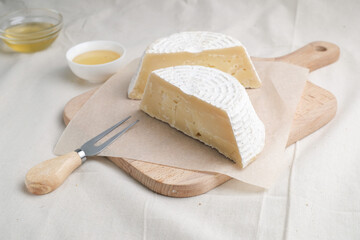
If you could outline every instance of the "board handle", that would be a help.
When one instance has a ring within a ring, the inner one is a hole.
[[[283,56],[268,59],[258,58],[253,58],[253,60],[260,60],[275,61],[284,62],[308,68],[310,72],[318,69],[333,63],[339,59],[340,53],[340,48],[335,44],[323,41],[316,41],[310,43],[299,49],[293,52]]]
[[[50,159],[39,164],[30,169],[27,174],[25,180],[25,184],[29,192],[35,194],[40,195],[48,193],[54,190],[59,187],[74,170],[82,164],[82,160],[78,153],[74,151],[65,155]]]

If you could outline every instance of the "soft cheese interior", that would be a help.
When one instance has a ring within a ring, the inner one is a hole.
[[[147,80],[151,72],[157,69],[181,65],[197,65],[214,68],[218,69],[233,76],[246,88],[257,88],[261,86],[261,82],[245,49],[239,41],[223,34],[202,32],[185,32],[172,35],[169,38],[161,39],[150,45],[143,55],[137,74],[133,78],[129,87],[128,96],[133,99],[141,99],[146,85]]]
[[[232,76],[215,69],[198,66],[177,66],[154,71],[149,78],[140,107],[145,112],[151,116],[163,121],[186,134],[216,149],[221,153],[236,162],[239,166],[244,167],[248,165],[262,150],[265,142],[265,131],[264,126],[256,114],[252,106],[248,96],[243,86]]]

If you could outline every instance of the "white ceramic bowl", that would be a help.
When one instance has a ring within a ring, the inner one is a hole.
[[[76,45],[67,51],[66,56],[68,64],[73,73],[80,78],[95,83],[99,83],[103,82],[113,75],[114,73],[118,72],[123,62],[124,57],[126,52],[124,47],[120,43],[112,41],[89,41]],[[89,65],[79,64],[72,61],[77,56],[83,53],[95,50],[109,50],[114,51],[120,54],[120,58],[108,63],[93,65]]]

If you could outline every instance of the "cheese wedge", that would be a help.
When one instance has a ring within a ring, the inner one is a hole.
[[[140,62],[137,72],[131,81],[128,91],[128,97],[132,99],[141,99],[149,76],[152,71],[157,69],[181,65],[199,65],[218,69],[232,75],[246,88],[257,88],[261,86],[261,81],[257,74],[249,56],[243,45],[237,40],[229,36],[220,33],[202,32],[180,32],[165,38],[160,39],[151,44],[144,53]]]
[[[185,66],[187,65],[159,69],[152,72],[149,78],[140,107],[143,111],[152,117],[165,122],[189,136],[198,140],[216,149],[221,153],[235,162],[241,167],[247,166],[262,151],[265,141],[265,127],[257,115],[252,105],[245,89],[235,78],[228,74],[216,69],[199,66]]]

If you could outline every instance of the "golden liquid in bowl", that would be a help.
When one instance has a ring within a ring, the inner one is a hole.
[[[12,39],[2,39],[6,44],[15,51],[22,52],[26,53],[39,51],[44,49],[50,46],[57,37],[58,32],[56,31],[48,35],[44,35],[44,31],[54,26],[53,24],[44,22],[31,22],[29,23],[24,23],[12,26],[6,29],[4,36]]]
[[[83,53],[75,57],[72,61],[79,64],[88,65],[96,65],[111,62],[117,59],[121,56],[119,53],[113,51],[107,50],[94,50],[96,51],[91,51]]]

